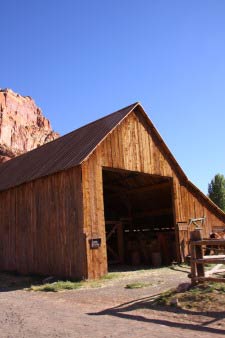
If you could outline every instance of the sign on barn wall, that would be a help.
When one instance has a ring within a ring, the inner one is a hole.
[[[101,245],[101,238],[94,238],[90,239],[90,248],[92,249],[96,249],[100,247]]]

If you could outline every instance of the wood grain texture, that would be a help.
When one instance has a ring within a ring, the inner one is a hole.
[[[171,177],[173,180],[173,190],[174,218],[175,224],[182,221],[188,222],[190,218],[194,218],[206,216],[207,221],[203,231],[203,237],[207,237],[211,231],[213,226],[224,226],[224,220],[213,208],[209,203],[191,189],[181,176],[175,165],[168,155],[162,147],[157,137],[146,124],[141,114],[137,111],[131,113],[97,148],[91,156],[82,164],[83,186],[84,192],[83,197],[84,211],[84,227],[88,238],[94,233],[102,238],[103,243],[102,247],[94,252],[87,246],[87,250],[89,278],[96,278],[106,273],[107,269],[106,244],[105,235],[104,212],[102,181],[102,167],[114,168],[147,173],[147,174]],[[184,242],[183,253],[188,254],[188,238],[191,229],[190,227],[183,238],[183,232],[176,234],[177,241]],[[184,258],[181,253],[180,243],[177,243],[177,253],[178,259],[183,260]]]
[[[22,185],[18,187],[1,193],[0,196],[0,213],[1,217],[0,238],[0,270],[15,271],[24,274],[29,274],[34,273],[46,275],[51,275],[75,278],[84,276],[85,272],[85,250],[83,230],[82,200],[81,177],[81,168],[77,167],[64,172],[60,173]]]
[[[172,191],[174,223],[183,222],[187,224],[190,218],[206,217],[206,221],[203,231],[203,237],[207,237],[213,228],[224,227],[225,218],[187,179],[151,124],[147,122],[141,111],[137,109],[131,113],[112,131],[107,136],[81,165],[19,186],[0,193],[0,270],[17,271],[21,273],[36,273],[75,278],[97,278],[107,273],[107,257],[105,229],[103,189],[103,168],[110,168],[138,172],[170,178],[172,182]],[[182,232],[176,226],[177,254],[179,259],[183,259],[188,250],[188,236],[191,229]],[[89,240],[96,237],[102,239],[100,249],[90,249]],[[180,251],[183,244],[183,253]]]

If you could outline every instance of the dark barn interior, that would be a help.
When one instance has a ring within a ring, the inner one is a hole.
[[[104,203],[106,234],[108,265],[115,264],[124,264],[136,266],[146,265],[149,266],[155,266],[167,265],[176,259],[176,252],[174,222],[172,194],[172,182],[171,178],[140,173],[122,170],[104,169],[103,174]]]

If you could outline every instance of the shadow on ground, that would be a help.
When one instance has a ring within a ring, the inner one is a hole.
[[[14,273],[0,273],[0,292],[6,292],[24,289],[24,288],[28,288],[32,285],[40,284],[43,279],[43,277],[37,276],[22,276],[18,274]]]
[[[217,312],[193,312],[195,311],[181,309],[177,307],[168,306],[164,306],[154,305],[153,303],[156,297],[160,295],[160,294],[152,296],[143,298],[129,302],[121,304],[115,307],[106,309],[106,310],[94,313],[88,313],[88,315],[95,316],[113,316],[118,317],[123,319],[139,321],[147,323],[151,323],[161,325],[188,330],[192,330],[202,332],[206,332],[210,333],[215,334],[225,335],[225,329],[219,328],[210,327],[207,325],[215,324],[220,325],[219,321],[225,319],[225,311]],[[138,310],[149,310],[149,313],[145,312],[146,313],[138,315],[132,312]],[[153,312],[153,311],[160,312],[160,318],[154,318],[158,316],[154,314],[153,318],[149,318]],[[169,314],[173,314],[170,317]],[[168,318],[170,319],[163,319]]]
[[[109,272],[122,272],[145,271],[158,271],[162,270],[166,268],[176,271],[184,272],[186,274],[190,271],[190,267],[187,265],[181,264],[177,264],[177,263],[170,266],[166,265],[163,265],[159,267],[149,267],[149,265],[142,265],[136,266],[128,265],[122,264],[124,265],[118,264],[120,265],[110,265],[109,268]]]

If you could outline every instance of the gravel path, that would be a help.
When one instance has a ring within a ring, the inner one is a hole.
[[[14,291],[0,292],[0,338],[57,337],[69,337],[82,338],[91,337],[96,338],[111,337],[134,338],[145,337],[158,338],[170,336],[174,337],[201,337],[208,338],[225,336],[225,313],[194,313],[187,311],[180,311],[175,308],[166,308],[152,307],[151,302],[152,296],[179,284],[187,281],[187,273],[164,268],[146,272],[128,273],[125,277],[107,282],[105,286],[101,288],[84,289],[54,293],[31,292],[20,289]],[[152,284],[146,288],[136,289],[125,289],[126,284],[148,280]]]

